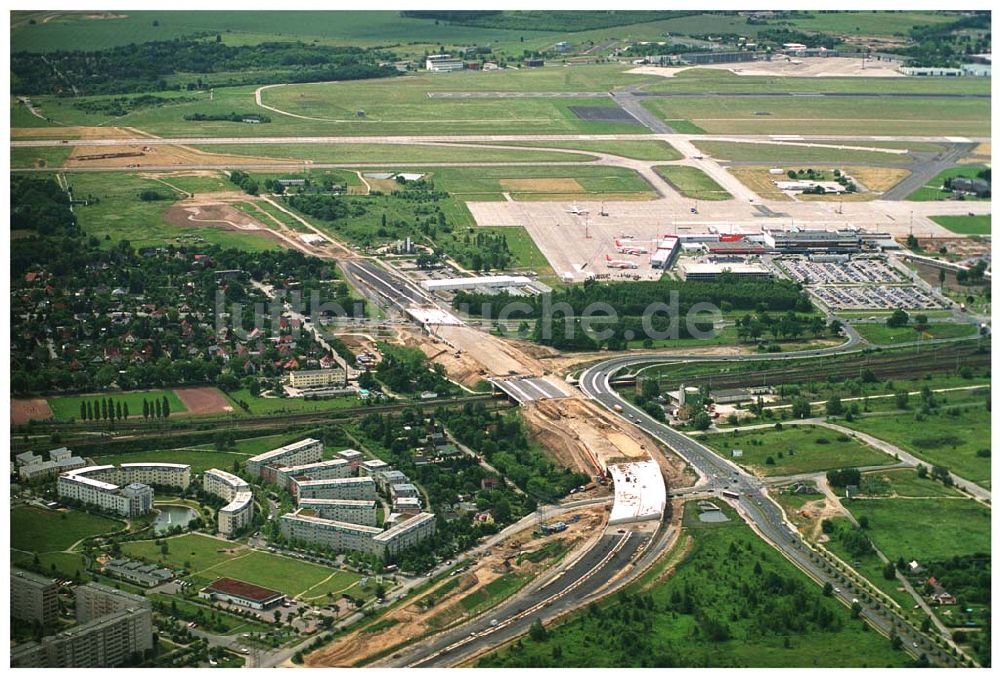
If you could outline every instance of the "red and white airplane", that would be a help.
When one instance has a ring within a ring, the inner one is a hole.
[[[620,241],[616,239],[615,244],[618,253],[630,255],[635,255],[648,254],[649,252],[648,248],[644,246],[639,246],[628,244],[624,244]]]
[[[609,255],[606,255],[606,264],[609,268],[620,269],[637,269],[638,265],[634,261],[611,259]]]

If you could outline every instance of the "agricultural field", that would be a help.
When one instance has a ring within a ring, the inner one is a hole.
[[[728,200],[733,197],[702,170],[693,167],[677,165],[667,165],[665,166],[655,166],[654,170],[682,194],[689,198],[706,201]]]
[[[894,651],[887,640],[850,616],[846,608],[822,595],[818,586],[759,538],[728,509],[729,523],[700,524],[690,502],[684,518],[684,532],[693,538],[693,546],[676,567],[674,573],[647,590],[629,595],[617,595],[547,630],[546,639],[537,641],[527,637],[479,661],[478,667],[702,667],[905,666],[911,662],[903,651]],[[747,588],[758,592],[751,600],[747,596]],[[798,623],[794,631],[787,624],[794,619]]]
[[[11,526],[17,526],[18,530],[11,532],[11,548],[19,551],[40,553],[61,551],[66,550],[79,541],[87,537],[114,532],[124,527],[123,522],[74,510],[53,511],[32,506],[18,505],[10,510]]]
[[[970,336],[976,334],[977,330],[976,326],[954,323],[929,323],[923,331],[911,326],[907,326],[895,328],[877,323],[856,323],[852,326],[865,339],[874,344],[882,345],[897,344],[922,340],[945,339]]]
[[[866,417],[850,422],[843,422],[844,426],[861,431],[905,449],[929,464],[942,466],[962,477],[987,488],[991,486],[990,457],[978,455],[978,451],[990,451],[990,413],[980,401],[973,405],[959,406],[944,406],[936,413],[925,415],[919,413],[899,415]],[[911,397],[911,404],[915,404],[918,399]]]
[[[635,141],[629,140],[586,141],[558,140],[541,140],[537,141],[516,141],[494,142],[489,143],[508,146],[535,147],[561,149],[610,154],[638,160],[672,161],[681,159],[682,155],[667,142],[662,140]]]
[[[944,227],[953,233],[963,235],[991,235],[991,215],[978,215],[976,216],[944,216],[930,217],[933,221]]]
[[[642,102],[647,109],[665,121],[686,119],[710,133],[753,134],[820,134],[953,135],[986,136],[990,134],[990,99],[946,99],[895,97],[891,99],[864,97],[815,98],[811,97],[714,97],[648,98]]]
[[[80,404],[88,401],[92,402],[111,397],[116,404],[120,402],[124,408],[127,404],[130,418],[141,418],[143,414],[143,404],[144,398],[147,402],[162,401],[166,397],[169,404],[171,417],[184,414],[187,410],[182,402],[175,392],[171,390],[154,390],[150,391],[115,392],[50,398],[48,402],[50,408],[57,419],[66,420],[73,418],[80,421]]]
[[[925,185],[908,196],[907,201],[928,201],[947,200],[952,197],[952,193],[941,190],[945,180],[960,177],[975,178],[978,172],[988,168],[978,165],[965,165],[945,170],[937,175]],[[990,198],[980,198],[974,195],[966,195],[963,200],[972,201],[990,200]]]
[[[780,430],[770,429],[760,430],[734,431],[722,434],[707,434],[699,439],[722,456],[750,469],[759,476],[782,476],[849,467],[861,467],[895,463],[892,458],[853,438],[835,433],[816,425],[786,425]],[[732,458],[733,449],[741,449],[743,453],[741,458]]]

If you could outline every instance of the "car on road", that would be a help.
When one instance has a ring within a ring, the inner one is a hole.
[[[840,588],[836,587],[835,586],[833,591],[836,593],[840,593],[841,592]]]

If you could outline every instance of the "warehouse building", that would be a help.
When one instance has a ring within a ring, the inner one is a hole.
[[[219,601],[243,607],[261,611],[268,610],[284,602],[284,595],[280,592],[230,578],[219,578],[198,592],[199,597],[213,601]]]
[[[657,248],[651,259],[651,264],[654,269],[658,269],[665,270],[670,268],[677,254],[680,250],[679,245],[679,238],[672,236],[664,236],[662,240],[658,243]]]
[[[374,480],[370,477],[354,477],[347,478],[297,481],[293,481],[292,492],[298,501],[305,499],[339,499],[376,500],[376,486]]]
[[[248,483],[242,479],[230,473],[217,469],[208,469],[203,476],[203,488],[206,493],[220,497],[229,503],[220,509],[217,516],[218,531],[224,535],[231,536],[250,524],[253,518],[253,494]]]
[[[131,518],[147,514],[152,510],[154,497],[153,489],[148,485],[137,482],[130,483],[122,487],[116,484],[101,480],[102,476],[114,476],[118,473],[113,465],[103,465],[82,468],[63,473],[57,480],[57,492],[60,498],[71,500],[92,505],[117,514]]]
[[[543,294],[551,291],[551,287],[525,276],[494,275],[487,276],[435,279],[421,281],[420,285],[426,290],[431,292],[457,290],[475,290],[487,293],[497,293],[507,290],[524,290],[532,294]]]
[[[298,506],[304,516],[314,515],[320,518],[349,523],[368,526],[376,526],[378,505],[376,500],[321,499],[305,498],[299,501]]]
[[[10,616],[16,620],[39,623],[44,627],[48,627],[57,621],[59,615],[58,596],[58,585],[55,580],[41,576],[31,572],[12,569],[10,575],[11,596],[10,601]]]
[[[249,474],[256,477],[263,477],[269,482],[274,482],[277,467],[290,466],[322,461],[323,447],[322,442],[312,438],[308,438],[258,455],[247,460],[246,467]],[[271,467],[272,471],[265,473],[264,471],[265,467]]]
[[[448,72],[462,70],[464,69],[464,63],[462,59],[458,58],[454,58],[449,54],[438,54],[427,56],[425,62],[425,69],[431,72]]]

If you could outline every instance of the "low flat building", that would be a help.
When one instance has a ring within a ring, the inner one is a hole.
[[[463,59],[453,57],[449,54],[428,55],[425,60],[425,69],[431,72],[447,72],[463,70],[465,67]]]
[[[284,595],[280,592],[230,578],[219,578],[204,588],[199,593],[199,597],[215,601],[220,601],[255,610],[268,610],[284,602]]]
[[[861,238],[857,231],[837,231],[794,229],[789,231],[766,230],[763,234],[764,243],[770,248],[785,253],[808,253],[815,250],[821,250],[829,252],[860,252]]]
[[[721,263],[711,262],[685,261],[678,266],[678,270],[682,279],[692,281],[712,281],[724,275],[730,276],[740,279],[750,279],[765,280],[773,277],[772,272],[762,265],[750,263],[730,262]]]
[[[106,574],[145,587],[153,587],[175,578],[175,574],[170,570],[153,564],[145,564],[141,562],[120,559],[110,561],[104,564],[102,571]]]

